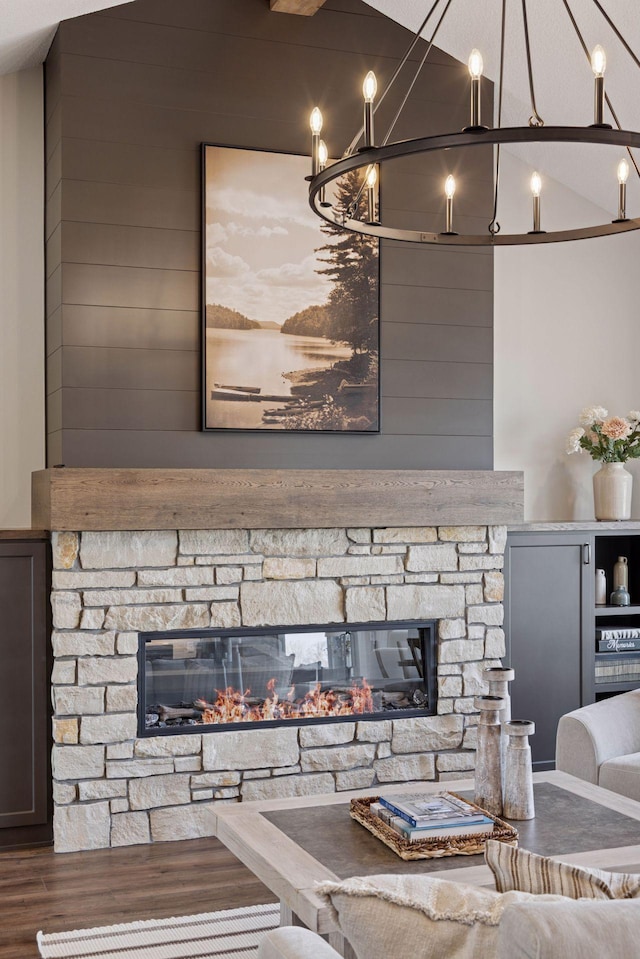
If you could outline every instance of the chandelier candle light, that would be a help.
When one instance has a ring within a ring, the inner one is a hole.
[[[445,233],[448,235],[457,235],[453,230],[453,199],[455,192],[456,185],[453,175],[449,174],[446,179],[445,184],[446,209],[445,218]]]
[[[640,133],[623,129],[604,85],[607,55],[599,43],[589,52],[579,25],[566,0],[562,0],[574,31],[594,78],[594,123],[588,126],[569,125],[546,126],[536,107],[526,0],[522,0],[525,50],[532,113],[526,126],[501,127],[505,54],[504,46],[507,0],[502,3],[500,59],[497,69],[497,126],[493,129],[481,123],[481,80],[484,74],[484,63],[480,49],[474,48],[467,59],[470,84],[470,123],[461,130],[394,141],[392,135],[417,79],[427,61],[452,0],[430,0],[430,7],[388,83],[379,96],[376,75],[370,70],[363,80],[364,121],[340,159],[329,165],[320,161],[319,151],[322,116],[317,106],[311,114],[312,148],[312,165],[309,188],[309,203],[314,212],[329,223],[365,235],[424,244],[445,244],[471,246],[494,246],[556,242],[600,236],[640,229],[640,219],[626,216],[626,186],[630,167],[625,158],[618,165],[618,217],[608,222],[592,226],[546,231],[541,229],[540,206],[541,176],[536,170],[531,179],[533,202],[533,229],[523,234],[503,233],[497,220],[500,176],[500,145],[505,144],[552,143],[614,145],[625,148],[640,178],[640,168],[631,153],[631,148],[640,148]],[[453,197],[456,186],[452,176],[447,177],[445,192],[445,229],[438,233],[418,228],[411,229],[385,222],[376,204],[377,183],[385,178],[384,163],[395,159],[459,148],[473,148],[478,146],[497,147],[493,194],[493,215],[484,234],[459,234],[453,230]],[[426,41],[427,46],[413,75],[406,80],[408,88],[389,128],[376,147],[374,132],[374,118],[376,111],[393,85],[411,66],[413,53],[419,43]],[[326,186],[354,170],[363,171],[353,197],[345,199],[339,207],[326,202]],[[593,0],[606,23],[636,66],[640,68],[640,60],[598,0]],[[441,2],[444,6],[428,39],[422,36]],[[365,190],[368,200],[364,217],[358,200]],[[615,123],[615,127],[604,121],[606,105]]]
[[[540,225],[540,198],[542,185],[542,181],[539,172],[534,172],[531,178],[530,184],[533,202],[533,228],[532,233],[537,234],[542,233]]]
[[[326,167],[328,159],[328,150],[324,140],[320,138],[318,146],[318,152],[319,172],[323,171]],[[326,188],[322,187],[320,195],[320,203],[323,207],[332,205],[326,202]]]
[[[364,109],[364,147],[368,148],[374,145],[374,100],[377,90],[377,82],[376,77],[373,71],[369,71],[367,74],[363,83]]]
[[[318,107],[314,107],[310,117],[310,124],[312,135],[312,176],[316,176],[321,171],[320,156],[320,134],[322,130],[323,122],[322,113]]]
[[[367,195],[367,200],[368,222],[372,223],[376,222],[376,196],[377,170],[375,165],[372,165],[369,170],[366,177]]]
[[[619,195],[618,218],[615,222],[626,222],[626,186],[629,174],[629,165],[626,159],[622,158],[619,163],[617,169],[617,173],[619,188]]]
[[[469,73],[471,78],[470,97],[471,106],[470,113],[470,126],[464,129],[467,131],[476,131],[489,129],[481,124],[481,100],[480,81],[484,70],[483,57],[477,49],[473,49],[469,57],[468,64]]]
[[[594,75],[595,84],[594,87],[594,122],[593,126],[610,129],[612,125],[604,123],[604,104],[605,100],[604,83],[604,75],[606,68],[606,55],[604,49],[598,44],[594,49],[591,56],[591,64]]]

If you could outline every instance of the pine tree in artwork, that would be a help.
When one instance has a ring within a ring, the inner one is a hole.
[[[334,281],[327,306],[328,328],[326,335],[335,340],[349,343],[355,354],[378,353],[378,280],[379,244],[376,238],[351,232],[323,220],[321,227],[324,234],[334,239],[315,251],[323,255],[317,258],[328,266],[316,271]],[[335,186],[334,210],[346,212],[358,197],[363,177],[362,172],[354,170],[339,179]],[[358,215],[363,216],[366,203],[366,190],[362,190],[361,195],[357,200]]]

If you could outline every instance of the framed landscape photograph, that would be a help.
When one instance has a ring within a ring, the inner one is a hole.
[[[379,241],[346,231],[320,220],[310,209],[305,178],[310,168],[309,157],[203,144],[203,290],[202,305],[203,429],[344,432],[379,432]],[[360,193],[358,171],[338,181],[327,200],[339,211]]]

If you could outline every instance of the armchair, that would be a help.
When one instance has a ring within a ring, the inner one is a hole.
[[[631,798],[640,802],[640,688],[578,709],[561,717],[558,726],[556,744],[556,768],[582,779]]]

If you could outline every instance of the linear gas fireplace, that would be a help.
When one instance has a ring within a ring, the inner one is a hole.
[[[344,625],[246,629],[194,630],[139,634],[139,736],[147,736],[222,730],[241,723],[243,728],[291,723],[302,724],[336,721],[393,718],[415,715],[433,715],[436,711],[435,622],[364,623]]]

